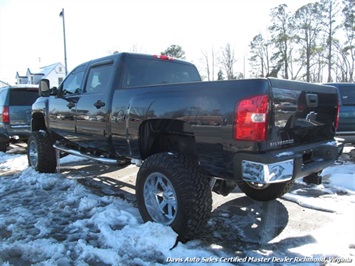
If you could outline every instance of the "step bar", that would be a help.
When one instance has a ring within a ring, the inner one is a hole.
[[[99,157],[94,155],[88,154],[84,154],[76,150],[71,149],[55,144],[52,146],[58,151],[66,152],[67,153],[77,156],[92,160],[96,161],[100,163],[107,164],[123,164],[127,162],[126,160],[120,160],[107,158],[103,157]],[[57,155],[57,162],[59,159],[59,152]]]

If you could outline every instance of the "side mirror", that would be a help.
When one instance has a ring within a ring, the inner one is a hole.
[[[41,79],[39,83],[39,96],[45,97],[49,97],[50,93],[50,83],[48,79]]]
[[[43,97],[49,97],[51,95],[56,95],[58,94],[58,90],[57,87],[54,87],[50,89],[50,81],[47,79],[41,79],[39,85],[39,95]]]

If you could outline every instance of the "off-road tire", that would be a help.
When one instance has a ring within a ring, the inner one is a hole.
[[[8,144],[5,142],[0,142],[0,152],[6,152]]]
[[[282,196],[288,192],[292,187],[294,183],[294,180],[293,180],[285,182],[270,184],[263,187],[262,186],[257,188],[257,186],[251,183],[243,181],[239,183],[238,184],[239,188],[249,197],[255,200],[262,201],[268,201],[276,199]]]
[[[154,193],[145,188],[146,181],[153,175],[160,175],[169,180],[170,188],[174,188],[175,196],[173,200],[177,205],[174,218],[164,224],[171,226],[174,231],[179,234],[179,240],[186,241],[194,238],[199,235],[206,225],[212,208],[212,193],[210,188],[209,179],[204,176],[200,170],[197,162],[193,157],[189,155],[166,153],[159,153],[153,155],[146,159],[140,168],[137,176],[136,187],[136,195],[139,211],[144,221],[152,221],[162,223],[159,219],[154,219],[149,213],[147,209],[145,193],[150,195],[154,195]],[[158,197],[156,193],[155,197]]]
[[[54,173],[56,169],[57,164],[56,159],[55,149],[53,147],[53,142],[49,135],[44,131],[33,131],[28,139],[27,154],[29,166],[33,167],[37,171],[41,173]]]

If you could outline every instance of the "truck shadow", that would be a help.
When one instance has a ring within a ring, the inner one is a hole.
[[[233,200],[229,201],[215,209],[212,213],[205,231],[200,238],[200,239],[206,247],[210,247],[214,244],[223,247],[224,252],[235,254],[239,257],[246,256],[250,256],[250,252],[255,252],[255,255],[261,255],[263,250],[268,250],[266,257],[272,257],[273,249],[279,255],[283,249],[286,255],[295,257],[299,255],[288,251],[289,248],[293,248],[304,245],[308,243],[314,243],[315,239],[311,236],[292,237],[269,243],[273,240],[284,230],[288,223],[289,217],[287,209],[280,201],[276,200],[265,202],[255,201],[246,196],[242,196]]]
[[[211,213],[211,217],[207,226],[208,239],[220,244],[227,243],[229,247],[233,242],[236,248],[240,247],[240,242],[262,244],[267,243],[281,233],[288,223],[288,212],[286,208],[283,204],[276,200],[265,202],[254,201],[248,197],[244,196],[227,202],[217,208]]]
[[[135,186],[126,182],[123,182],[109,177],[101,176],[91,178],[81,178],[76,180],[81,184],[90,189],[95,193],[101,195],[106,195],[118,197],[126,200],[130,202],[136,207],[136,202],[134,190]],[[133,192],[129,191],[133,190]]]
[[[100,164],[90,162],[88,165],[85,161],[77,164],[74,169],[70,164],[65,164],[61,165],[60,169],[60,173],[66,176],[66,178],[74,179],[75,180],[89,189],[94,193],[100,195],[106,195],[118,197],[127,200],[135,205],[136,200],[135,197],[135,172],[131,170],[125,173],[121,173],[117,166]],[[82,165],[78,167],[78,164]]]

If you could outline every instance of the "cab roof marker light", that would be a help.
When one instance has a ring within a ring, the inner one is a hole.
[[[153,55],[154,58],[160,59],[164,60],[173,61],[174,59],[175,58],[164,55]]]

